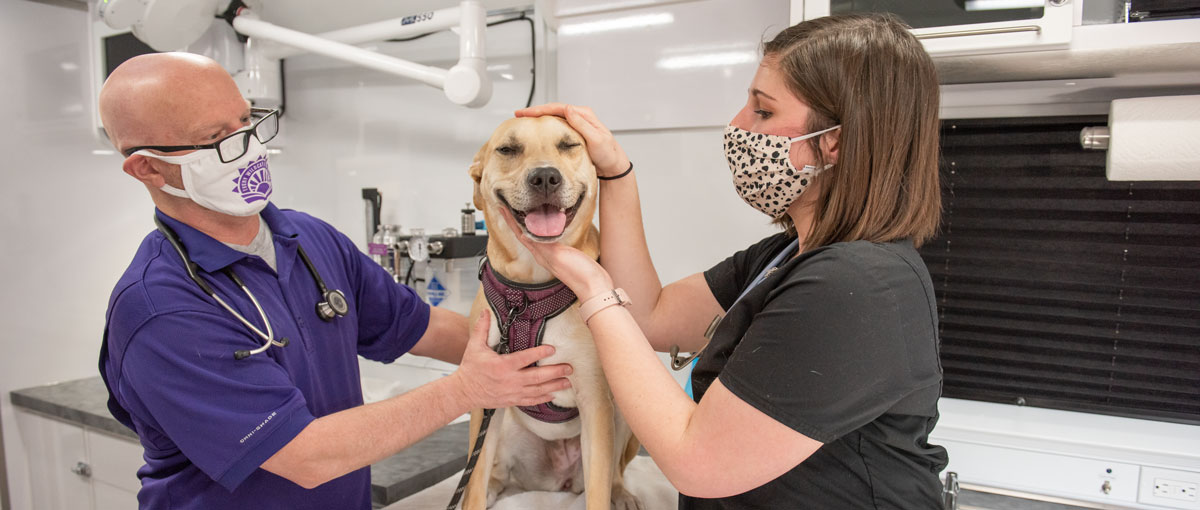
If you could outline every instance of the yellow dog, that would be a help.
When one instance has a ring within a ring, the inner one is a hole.
[[[483,211],[488,227],[487,263],[481,272],[484,283],[471,309],[472,322],[489,306],[493,311],[488,342],[494,349],[504,341],[506,346],[537,341],[555,346],[555,354],[543,360],[544,364],[567,363],[573,367],[570,389],[556,392],[552,403],[535,408],[498,409],[490,424],[477,465],[468,482],[462,509],[479,510],[489,507],[504,490],[585,491],[588,510],[640,510],[641,502],[624,488],[623,471],[640,446],[614,404],[590,332],[578,314],[578,301],[563,293],[547,270],[538,265],[516,236],[526,235],[540,242],[563,242],[596,258],[599,251],[599,232],[591,222],[597,207],[597,176],[581,136],[559,117],[513,118],[502,123],[479,151],[470,169],[476,207]],[[473,444],[483,420],[482,409],[472,412],[471,435]],[[519,232],[512,231],[500,213],[507,208],[522,226]],[[540,319],[529,311],[550,308],[550,315]]]

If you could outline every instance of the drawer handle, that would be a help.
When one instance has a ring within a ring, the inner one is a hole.
[[[72,473],[84,477],[92,477],[92,469],[89,464],[84,462],[80,461],[75,466],[70,469]]]
[[[1021,26],[981,29],[975,29],[956,31],[949,31],[937,32],[915,35],[918,40],[957,37],[997,34],[1025,32],[1041,32],[1041,27],[1034,25]]]

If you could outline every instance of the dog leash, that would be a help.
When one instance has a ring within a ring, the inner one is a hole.
[[[474,447],[469,457],[465,470],[447,507],[447,510],[456,510],[481,452],[488,428],[495,409],[484,409],[479,433],[477,435]]]

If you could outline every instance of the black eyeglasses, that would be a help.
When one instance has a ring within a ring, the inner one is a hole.
[[[127,149],[122,153],[127,157],[140,150],[150,149],[165,152],[172,152],[185,150],[216,149],[222,163],[229,163],[243,156],[248,149],[250,135],[253,134],[261,143],[265,144],[276,136],[279,130],[278,110],[261,108],[251,108],[251,116],[258,119],[248,129],[235,132],[212,144],[202,145],[162,146],[140,146]]]

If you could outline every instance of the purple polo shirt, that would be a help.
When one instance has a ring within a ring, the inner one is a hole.
[[[141,509],[370,509],[370,473],[367,467],[308,490],[258,467],[316,418],[363,404],[357,356],[388,363],[410,350],[427,329],[430,308],[409,288],[395,283],[383,269],[361,253],[351,241],[329,225],[309,215],[268,205],[261,214],[273,233],[277,273],[259,257],[238,252],[157,210],[156,215],[175,231],[203,277],[221,298],[262,331],[267,329],[251,301],[221,269],[231,267],[261,304],[277,338],[287,337],[291,344],[235,361],[233,351],[259,347],[263,341],[188,278],[182,259],[158,230],[148,234],[111,295],[99,369],[110,391],[109,409],[118,420],[139,434],[146,463],[137,473],[143,484],[138,496]],[[326,323],[316,315],[315,306],[320,296],[314,279],[298,256],[297,245],[301,243],[329,289],[341,289],[349,303],[349,314]]]

